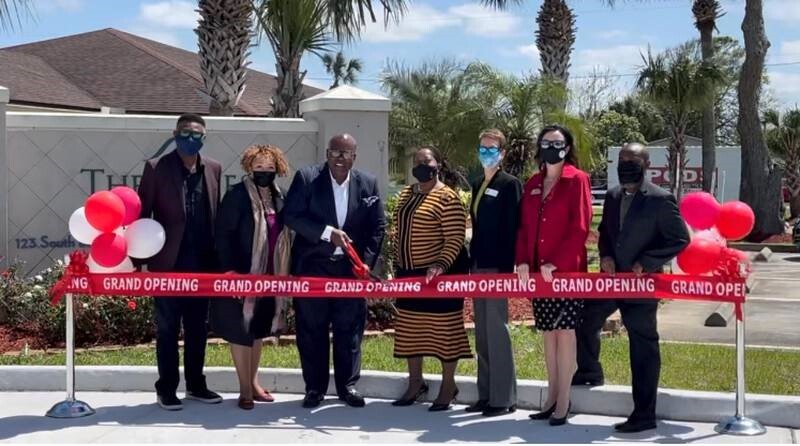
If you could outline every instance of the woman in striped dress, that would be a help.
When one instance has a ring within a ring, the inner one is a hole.
[[[397,277],[425,276],[428,281],[443,273],[464,273],[458,269],[462,263],[466,266],[464,244],[467,213],[456,192],[441,181],[440,177],[447,169],[446,162],[433,147],[424,147],[416,153],[413,174],[419,183],[408,186],[401,192],[395,214],[396,229],[392,235],[396,248]],[[396,406],[407,406],[422,398],[429,389],[422,376],[422,361],[425,356],[437,357],[442,363],[443,375],[439,394],[429,411],[446,411],[458,393],[454,378],[458,359],[473,357],[464,325],[463,314],[463,299],[421,298],[397,299],[396,305],[397,311],[394,356],[407,359],[409,372],[408,389],[402,397],[392,404]]]

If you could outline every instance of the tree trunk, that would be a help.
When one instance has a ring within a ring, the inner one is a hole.
[[[770,45],[765,33],[763,14],[763,0],[746,0],[746,11],[742,26],[746,55],[738,85],[739,117],[737,127],[741,142],[741,173],[740,200],[751,206],[756,218],[755,226],[748,239],[754,241],[761,241],[772,235],[783,233],[781,181],[782,171],[770,158],[759,115],[759,103],[764,65],[767,51]]]
[[[683,174],[687,162],[686,158],[685,135],[685,125],[679,125],[671,127],[671,140],[668,155],[668,160],[670,180],[670,188],[677,199],[681,198],[683,191]]]
[[[715,157],[716,139],[716,127],[715,104],[712,102],[705,107],[702,114],[702,183],[704,191],[713,193],[712,188],[713,178],[716,165]],[[714,25],[713,22],[703,24],[701,31],[701,47],[703,63],[710,63],[714,55],[713,36]]]
[[[277,85],[275,93],[273,97],[273,106],[272,117],[296,118],[300,117],[299,110],[299,103],[302,96],[302,81],[306,75],[306,71],[299,72],[300,58],[298,57],[290,63],[280,60],[276,64],[277,76]]]

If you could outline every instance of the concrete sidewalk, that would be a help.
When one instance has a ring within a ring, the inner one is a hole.
[[[657,430],[638,434],[614,434],[611,426],[622,418],[578,414],[566,426],[552,427],[545,422],[528,421],[529,411],[521,410],[506,416],[488,419],[463,412],[463,405],[445,413],[429,413],[425,403],[405,408],[394,408],[385,400],[370,399],[365,409],[350,408],[330,397],[318,408],[311,411],[300,407],[301,395],[279,394],[275,403],[259,404],[251,412],[236,408],[236,394],[226,394],[222,405],[209,405],[187,400],[181,412],[166,412],[154,404],[154,394],[149,392],[114,393],[110,392],[82,392],[78,396],[98,410],[94,416],[69,420],[50,419],[43,415],[51,405],[64,397],[64,392],[0,392],[0,442],[49,443],[348,443],[465,442],[587,443],[591,442],[738,443],[792,443],[797,441],[798,432],[790,429],[769,427],[766,435],[755,437],[734,437],[715,434],[713,424],[668,421],[660,422]]]

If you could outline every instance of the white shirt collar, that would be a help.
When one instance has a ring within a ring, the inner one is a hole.
[[[340,185],[333,176],[329,169],[329,174],[331,179],[332,185],[335,188],[345,188],[349,186],[349,183],[351,179],[351,174],[348,170],[348,174],[344,182]]]

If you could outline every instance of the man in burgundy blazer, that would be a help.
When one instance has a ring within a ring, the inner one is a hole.
[[[166,244],[159,253],[141,263],[153,272],[211,272],[215,270],[216,259],[213,234],[214,222],[219,202],[221,166],[217,161],[199,155],[206,133],[204,120],[199,115],[184,114],[180,117],[173,133],[177,149],[159,159],[147,160],[138,191],[142,204],[141,218],[153,218],[165,228]],[[208,298],[196,297],[162,297],[154,299],[157,333],[156,343],[159,378],[155,384],[158,404],[166,410],[180,410],[183,406],[176,393],[180,378],[178,340],[182,321],[184,329],[186,398],[209,403],[221,403],[221,397],[207,388],[203,371],[207,334]]]

